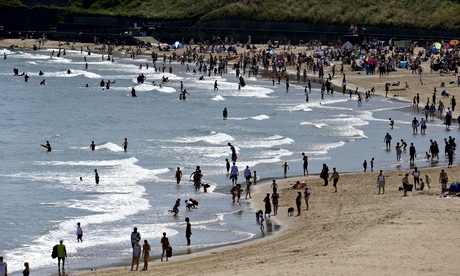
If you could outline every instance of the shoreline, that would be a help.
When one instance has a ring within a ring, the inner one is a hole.
[[[444,250],[453,253],[460,242],[454,240],[447,249],[439,241],[439,236],[448,233],[460,218],[458,199],[439,199],[439,188],[436,178],[442,167],[422,169],[422,175],[429,174],[433,180],[430,190],[409,192],[409,196],[404,198],[398,188],[403,173],[411,170],[393,171],[385,172],[387,182],[385,195],[378,195],[372,180],[377,179],[377,172],[341,174],[338,193],[333,193],[332,187],[321,187],[322,181],[318,176],[296,177],[276,180],[279,186],[280,199],[279,216],[268,218],[284,224],[283,230],[269,237],[246,243],[218,248],[194,254],[181,256],[162,263],[152,262],[149,270],[142,273],[146,275],[154,275],[166,273],[174,275],[183,275],[185,270],[194,274],[213,275],[217,269],[223,275],[263,273],[263,274],[280,273],[284,275],[307,270],[323,275],[341,273],[345,275],[421,275],[430,274],[434,271],[448,275],[455,275],[456,268],[443,265],[442,258]],[[303,201],[301,217],[289,217],[285,214],[288,207],[295,206],[294,199],[298,190],[289,190],[288,187],[297,180],[305,180],[312,193],[310,201],[310,211],[305,211]],[[76,273],[76,275],[124,275],[129,272],[129,267],[123,266]],[[263,209],[262,198],[270,190],[268,181],[257,185],[251,204],[257,209]],[[460,179],[459,165],[446,169],[450,179]],[[407,262],[399,259],[403,256],[415,254],[414,249],[423,258],[414,262]],[[425,239],[420,239],[412,233],[420,227]],[[450,218],[444,223],[439,223],[438,219]],[[423,210],[412,207],[424,205]],[[398,247],[398,254],[394,253],[394,246]],[[407,239],[416,244],[409,245]],[[392,231],[402,232],[401,236]],[[446,208],[453,212],[447,214]],[[391,261],[398,263],[393,267]],[[233,266],[234,261],[239,266]]]
[[[290,274],[303,270],[308,270],[318,274],[335,274],[341,271],[350,275],[365,275],[365,273],[377,275],[386,269],[385,264],[380,264],[382,255],[369,256],[359,251],[352,251],[354,247],[366,248],[368,252],[375,253],[358,233],[369,231],[369,237],[375,238],[375,224],[391,228],[393,223],[407,228],[402,234],[412,235],[412,223],[406,224],[398,219],[407,219],[404,209],[413,206],[406,202],[392,201],[386,197],[395,195],[397,191],[393,191],[382,197],[384,202],[404,210],[395,210],[383,205],[382,207],[391,214],[388,218],[382,214],[382,210],[377,210],[379,221],[372,217],[373,213],[362,207],[374,208],[373,202],[367,201],[367,197],[373,197],[375,173],[342,173],[339,187],[343,185],[347,189],[339,190],[339,194],[330,194],[332,187],[321,187],[321,180],[316,175],[305,178],[300,176],[277,180],[281,196],[280,201],[280,215],[272,219],[284,223],[283,230],[270,237],[191,254],[186,254],[172,259],[173,261],[159,265],[155,262],[151,263],[151,270],[143,274],[149,275],[159,272],[182,276],[185,270],[190,270],[192,274],[198,273],[210,275],[223,268],[222,274],[247,274],[260,273],[269,274],[273,273]],[[285,190],[297,179],[306,180],[310,188],[314,187],[311,204],[316,201],[317,196],[326,202],[318,202],[324,210],[304,213],[300,218],[287,217],[285,212],[289,206],[294,206],[295,190]],[[436,266],[432,257],[427,268],[414,267],[422,263],[407,264],[399,263],[403,270],[396,273],[420,275],[434,271],[444,271],[448,276],[455,271]],[[254,194],[250,209],[263,209],[262,200],[270,179],[254,186]],[[422,199],[433,199],[439,189],[433,187],[431,191],[410,193],[410,201],[415,193],[414,206],[425,204]],[[114,269],[81,272],[77,275],[126,275],[126,266]],[[401,173],[409,170],[400,170],[396,168],[387,174],[395,187],[400,184]],[[423,168],[421,172],[429,171],[433,180],[432,187],[436,184],[437,174],[442,167]],[[459,175],[455,173],[452,179],[451,174],[460,168],[456,165],[453,169],[447,169],[450,179],[459,180]],[[409,214],[416,217],[416,226],[418,221],[425,221],[424,214]],[[324,231],[333,237],[332,241],[314,231]],[[452,223],[458,220],[458,212],[453,212]],[[366,220],[362,221],[355,216],[364,213]],[[345,227],[352,227],[351,233],[342,233]],[[330,264],[326,256],[333,256],[334,265]],[[405,244],[403,237],[396,237],[396,241]],[[446,205],[449,209],[458,210],[458,206]],[[298,257],[308,257],[305,263],[301,262]],[[340,200],[340,206],[335,205],[335,201],[330,199]],[[356,188],[356,184],[363,184],[365,188]],[[444,253],[443,248],[439,245],[437,251]],[[358,204],[356,212],[350,205]],[[394,97],[399,100],[410,99],[402,97]],[[339,214],[335,217],[331,216],[330,212]],[[315,256],[308,250],[317,251]],[[345,207],[350,209],[346,212],[342,211]],[[382,256],[392,254],[391,250]],[[459,244],[454,241],[452,248]],[[430,247],[420,248],[430,251]],[[438,245],[430,240],[432,246]],[[352,264],[344,263],[350,259]],[[379,265],[371,267],[376,261]],[[360,229],[354,222],[360,223]],[[315,229],[306,229],[309,225]],[[438,258],[435,263],[442,263]],[[347,225],[346,219],[352,222]],[[311,237],[318,240],[307,240]],[[430,213],[428,218],[434,219]],[[375,78],[369,77],[368,82]],[[368,265],[362,264],[363,259]],[[336,225],[333,220],[339,220]],[[386,244],[389,249],[392,244]],[[366,174],[370,177],[363,179]],[[444,213],[438,215],[443,218]],[[360,272],[359,268],[366,268]],[[441,208],[447,208],[441,204]],[[415,253],[409,251],[410,255]]]

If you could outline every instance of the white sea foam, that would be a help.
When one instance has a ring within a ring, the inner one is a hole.
[[[281,136],[279,135],[275,135],[265,138],[259,138],[248,140],[239,141],[238,146],[242,148],[269,148],[284,145],[290,144],[294,142],[294,140],[290,138]]]
[[[259,115],[251,117],[253,120],[265,120],[270,118],[269,116],[261,114],[262,115]]]
[[[234,140],[232,136],[228,135],[228,134],[211,131],[208,135],[191,137],[187,137],[177,138],[173,140],[172,141],[172,142],[181,143],[192,143],[203,142],[216,145],[221,144],[225,144]]]
[[[224,101],[225,100],[224,97],[221,96],[221,95],[217,95],[212,98],[210,99],[213,101]]]

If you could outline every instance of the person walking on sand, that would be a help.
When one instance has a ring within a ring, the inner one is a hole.
[[[128,142],[127,138],[125,138],[123,143],[122,146],[125,152],[127,152]]]
[[[247,199],[249,195],[249,198],[252,198],[251,193],[251,181],[249,181],[248,183],[247,181],[246,188],[246,194],[245,199]]]
[[[149,256],[151,248],[151,247],[147,240],[144,240],[144,242],[142,250],[142,257],[144,261],[144,266],[142,270],[148,270],[148,266]]]
[[[270,186],[272,189],[273,193],[276,193],[277,191],[278,186],[275,179],[274,181],[273,179],[271,186]]]
[[[270,214],[272,210],[271,208],[270,195],[271,194],[267,193],[265,198],[264,198],[263,202],[265,202],[264,206],[265,208],[265,219],[267,216],[267,214],[270,218]]]
[[[83,242],[82,238],[83,236],[83,230],[82,230],[80,222],[78,222],[77,225],[77,229],[76,233],[77,237],[77,242]]]
[[[304,176],[308,176],[308,157],[304,152],[302,153],[303,159],[303,170]]]
[[[443,193],[447,191],[448,176],[446,172],[442,168],[439,178],[439,182],[441,185],[441,192]]]
[[[332,175],[330,179],[331,180],[333,180],[333,184],[335,191],[333,191],[337,193],[337,183],[339,179],[339,174],[335,167],[334,166]]]
[[[58,271],[60,268],[60,264],[62,260],[62,269],[65,270],[65,260],[67,256],[66,250],[66,246],[63,244],[63,240],[60,240],[60,244],[57,245],[57,249],[58,265]]]
[[[381,190],[383,195],[385,192],[385,177],[382,170],[380,170],[380,172],[377,178],[377,181],[379,190],[378,194],[382,193],[381,192]]]
[[[133,245],[132,262],[131,270],[132,272],[135,264],[136,266],[136,271],[138,271],[139,264],[141,252],[141,247],[139,244],[139,240],[136,240],[135,244]]]
[[[308,189],[308,187],[305,187],[304,192],[304,198],[306,206],[306,210],[310,209],[309,208],[309,198],[311,195],[311,191],[312,190]]]
[[[273,207],[274,216],[275,215],[277,215],[278,208],[279,202],[279,194],[277,193],[273,193],[271,196]]]
[[[163,261],[163,257],[166,256],[166,261],[168,261],[168,257],[166,253],[168,248],[170,246],[168,237],[166,237],[166,232],[163,232],[163,237],[161,238],[162,250],[161,261]]]
[[[403,197],[406,197],[407,196],[407,192],[409,189],[409,182],[408,178],[409,174],[406,173],[402,180],[403,187],[404,193]]]
[[[328,186],[329,172],[328,166],[324,163],[323,162],[323,167],[321,172],[320,174],[320,178],[323,178],[324,182],[324,185],[322,186]]]
[[[284,172],[284,178],[287,178],[287,172],[289,169],[288,163],[286,162],[282,165]]]
[[[420,186],[420,176],[421,174],[419,170],[418,171],[418,167],[415,167],[413,172],[412,173],[414,181],[414,186],[417,187],[418,187],[419,184]]]
[[[177,167],[177,169],[175,175],[177,185],[179,185],[181,181],[182,176],[182,172],[180,168],[181,167]]]
[[[94,170],[95,174],[95,182],[97,186],[99,183],[99,179],[100,179],[97,169]]]
[[[186,236],[185,234],[187,241],[187,246],[190,246],[191,240],[191,238],[190,240],[192,234],[191,229],[190,219],[187,217],[185,218],[186,226]]]
[[[430,182],[431,184],[431,178],[427,175],[425,175],[425,182],[429,190],[430,188],[431,190]]]
[[[301,214],[301,193],[299,190],[298,193],[296,197],[296,201],[295,199],[296,203],[297,211],[297,216],[300,216]]]

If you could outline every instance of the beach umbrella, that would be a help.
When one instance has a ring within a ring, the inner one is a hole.
[[[456,45],[460,44],[460,41],[458,40],[451,40],[449,43],[449,45],[454,46],[458,46]]]
[[[434,45],[433,46],[434,48],[439,50],[440,48],[441,50],[442,44],[440,42],[436,42],[432,44]]]

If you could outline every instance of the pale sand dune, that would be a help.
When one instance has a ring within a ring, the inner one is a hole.
[[[420,170],[422,175],[429,174],[432,179],[432,190],[409,192],[409,197],[402,197],[402,192],[397,191],[405,171],[386,172],[386,195],[377,195],[376,183],[377,173],[341,174],[337,193],[333,193],[333,186],[322,187],[322,180],[315,176],[279,180],[280,206],[279,215],[268,219],[267,223],[275,219],[286,226],[284,230],[273,236],[250,243],[210,250],[206,252],[173,257],[169,262],[158,262],[158,252],[153,252],[149,271],[130,272],[130,262],[123,267],[86,272],[79,275],[186,275],[373,275],[459,275],[460,265],[455,261],[460,245],[460,240],[456,236],[460,222],[460,198],[440,199],[439,174],[441,167]],[[406,70],[391,73],[389,77],[367,76],[345,69],[349,90],[357,86],[362,91],[375,86],[376,93],[384,94],[384,82],[408,82],[411,89],[390,93],[391,98],[396,93],[409,100],[419,92],[422,104],[432,95],[433,87],[438,87],[438,99],[441,99],[439,86],[442,81],[446,82],[448,92],[457,95],[460,89],[448,83],[456,77],[429,73],[429,69],[425,63],[424,85],[420,85],[419,77]],[[309,211],[303,211],[300,217],[287,217],[287,208],[295,205],[296,190],[286,189],[297,180],[305,180],[312,191]],[[258,184],[251,202],[255,209],[264,209],[262,200],[266,192],[272,192],[268,184]],[[13,44],[30,47],[34,41],[0,40],[0,47]],[[460,180],[459,165],[446,170],[449,176],[449,182]],[[341,84],[342,75],[334,79],[334,83]],[[57,47],[57,42],[50,42],[45,47]],[[444,98],[445,105],[449,107],[450,99]],[[304,51],[299,47],[294,51]]]

